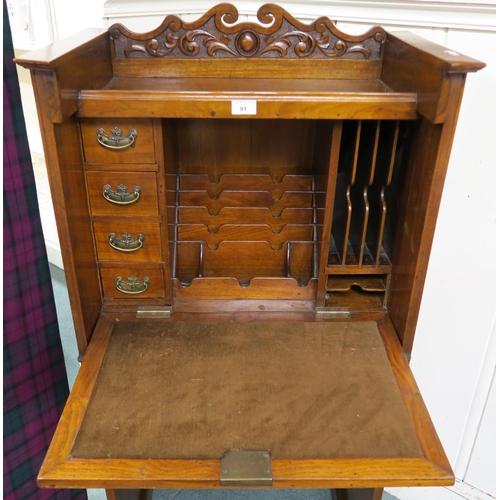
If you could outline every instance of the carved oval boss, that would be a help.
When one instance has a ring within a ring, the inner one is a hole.
[[[163,22],[157,29],[143,34],[133,33],[120,24],[113,25],[109,30],[114,44],[116,58],[221,58],[226,57],[235,58],[318,58],[379,59],[381,46],[386,34],[382,28],[373,28],[363,35],[355,36],[345,34],[338,30],[330,19],[322,17],[310,24],[300,22],[279,6],[271,4],[264,5],[256,12],[259,23],[243,22],[238,24],[238,10],[232,4],[218,4],[195,22],[185,22],[177,16],[167,16]]]

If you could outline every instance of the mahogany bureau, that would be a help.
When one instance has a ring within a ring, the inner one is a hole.
[[[39,477],[41,488],[105,488],[109,499],[148,498],[154,488],[206,488],[229,487],[320,488],[336,489],[338,498],[380,498],[384,486],[452,485],[454,477],[408,365],[447,164],[467,73],[481,69],[484,64],[407,33],[390,34],[377,27],[360,36],[343,35],[327,17],[305,25],[278,6],[267,4],[257,12],[258,23],[238,22],[238,11],[229,4],[219,4],[194,23],[170,16],[151,33],[136,34],[117,24],[105,32],[88,30],[16,60],[31,70],[75,327],[82,365]]]

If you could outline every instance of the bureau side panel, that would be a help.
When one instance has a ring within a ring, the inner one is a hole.
[[[405,351],[411,353],[423,290],[442,193],[465,81],[465,74],[450,75],[450,91],[446,121],[442,124],[434,124],[424,117],[412,133],[410,150],[402,182],[397,210],[398,218],[394,236],[393,248],[391,258],[393,269],[388,305],[388,310]]]
[[[73,316],[79,352],[84,353],[97,320],[101,305],[101,296],[86,192],[78,121],[73,116],[59,124],[52,123],[49,110],[50,102],[46,98],[46,88],[50,85],[51,73],[42,71],[33,71],[33,80],[35,92],[38,103],[38,114],[41,128],[49,180],[61,247],[69,295]]]

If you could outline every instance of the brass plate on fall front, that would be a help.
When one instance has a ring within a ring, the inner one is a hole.
[[[221,486],[268,486],[272,485],[272,474],[271,457],[267,451],[256,451],[228,450],[221,459]]]

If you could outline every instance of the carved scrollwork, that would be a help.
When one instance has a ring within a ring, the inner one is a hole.
[[[346,43],[342,40],[337,40],[331,45],[329,42],[321,44],[317,44],[322,53],[329,57],[340,57],[347,53],[348,48]],[[368,48],[366,53],[365,58],[369,57],[370,52]]]
[[[269,37],[266,41],[267,45],[259,54],[260,55],[272,51],[276,51],[280,57],[285,57],[289,48],[294,44],[293,38],[296,38],[294,51],[298,57],[307,57],[313,53],[318,44],[317,40],[310,34],[293,30],[292,32],[285,33],[275,39],[273,37]]]
[[[365,59],[368,59],[370,56],[370,50],[365,47],[361,46],[357,45],[359,46],[352,46],[347,49],[347,52],[350,53],[359,53],[363,55]]]
[[[236,52],[230,49],[228,45],[229,41],[228,37],[223,35],[219,38],[212,34],[204,30],[194,30],[186,32],[180,37],[178,42],[179,48],[183,55],[188,56],[197,56],[200,50],[200,46],[196,39],[197,38],[203,38],[203,44],[207,49],[207,55],[212,56],[218,51],[222,51],[227,52],[235,56],[238,56]]]
[[[145,45],[133,44],[125,49],[125,54],[127,58],[133,51],[142,52],[154,57],[163,57],[167,56],[176,48],[178,41],[178,37],[169,32],[166,36],[166,41],[162,44],[155,38],[152,39],[146,42]]]
[[[257,57],[300,58],[345,58],[378,59],[380,54],[380,46],[385,38],[385,31],[381,28],[374,28],[363,35],[357,36],[348,35],[339,31],[330,19],[323,17],[310,24],[305,24],[297,20],[282,8],[272,4],[263,5],[256,14],[260,24],[248,22],[238,23],[238,12],[235,7],[229,4],[220,4],[209,11],[197,21],[187,23],[175,16],[168,16],[157,29],[145,34],[132,33],[121,25],[114,25],[109,31],[115,45],[115,53],[118,58],[138,57],[171,58]]]

